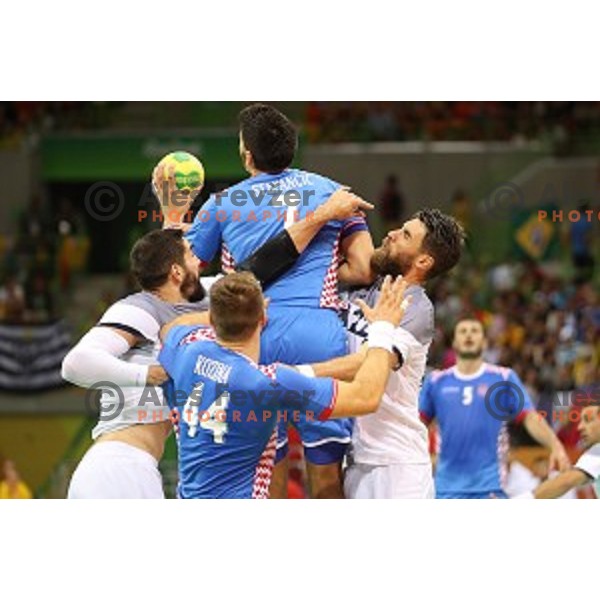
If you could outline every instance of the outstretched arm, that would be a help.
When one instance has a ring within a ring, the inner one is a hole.
[[[589,482],[590,478],[586,473],[576,468],[572,468],[557,475],[555,478],[547,480],[541,484],[534,490],[533,495],[535,499],[542,499],[559,498],[571,490]]]
[[[63,360],[61,374],[64,379],[76,385],[83,387],[89,387],[101,382],[110,382],[115,385],[142,387],[146,385],[158,385],[167,380],[166,371],[159,365],[143,365],[126,362],[120,357],[139,341],[136,336],[129,332],[112,327],[97,327],[91,329],[67,355]]]
[[[539,443],[551,451],[550,462],[550,469],[555,470],[564,471],[570,467],[570,462],[562,444],[559,440],[542,415],[538,412],[532,411],[527,414],[523,424],[528,433]]]
[[[259,248],[254,254],[238,265],[237,271],[251,271],[261,283],[263,287],[271,283],[292,267],[298,258],[325,224],[333,220],[343,220],[362,213],[361,211],[374,209],[373,205],[363,200],[345,188],[341,188],[332,194],[327,201],[301,221],[296,222]]]

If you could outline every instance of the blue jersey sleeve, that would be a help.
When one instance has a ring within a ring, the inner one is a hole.
[[[222,239],[222,224],[217,218],[218,207],[216,204],[215,196],[211,196],[199,211],[192,226],[186,235],[186,238],[189,242],[195,255],[202,261],[208,263],[213,259],[220,247]]]
[[[308,419],[324,420],[328,419],[334,409],[337,396],[337,382],[330,378],[310,378],[289,367],[277,365],[276,378],[277,384],[283,388],[279,402],[282,408],[302,411]]]
[[[509,396],[510,412],[515,420],[520,421],[530,412],[536,410],[533,404],[526,388],[516,373],[510,368],[508,379],[508,383],[512,384],[512,392]]]
[[[361,231],[369,231],[367,224],[364,218],[360,216],[352,217],[343,221],[342,220],[342,225],[340,237],[340,241],[341,241],[350,236]]]
[[[431,374],[425,380],[421,389],[419,399],[419,412],[423,421],[430,423],[435,417],[435,402],[433,384]]]
[[[180,343],[185,337],[195,332],[202,330],[209,330],[209,327],[201,327],[197,325],[180,325],[171,328],[164,341],[158,359],[160,363],[165,369],[167,373],[172,374],[177,357],[178,350],[181,348]]]

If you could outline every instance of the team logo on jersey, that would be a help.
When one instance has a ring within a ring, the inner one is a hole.
[[[489,388],[488,384],[482,383],[477,386],[477,394],[481,396],[485,396]]]

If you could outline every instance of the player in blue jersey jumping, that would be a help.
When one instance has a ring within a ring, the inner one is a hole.
[[[435,418],[441,439],[436,466],[435,484],[437,498],[506,498],[504,490],[505,460],[508,447],[507,421],[521,421],[528,432],[534,439],[551,451],[550,467],[563,471],[570,465],[562,445],[541,414],[535,411],[525,387],[512,369],[484,363],[483,354],[487,344],[482,323],[476,319],[466,318],[457,322],[454,332],[453,347],[457,355],[457,366],[441,371],[434,371],[426,379],[420,393],[420,411],[422,420],[429,425]]]
[[[297,221],[308,219],[341,185],[321,175],[290,168],[297,148],[297,133],[292,123],[273,107],[257,104],[248,107],[240,113],[240,154],[249,178],[221,193],[212,196],[200,210],[188,235],[193,250],[202,261],[208,263],[221,248],[224,272],[233,270],[266,242],[275,238]],[[262,336],[261,359],[265,362],[281,361],[287,364],[299,364],[321,362],[347,353],[347,341],[345,329],[337,314],[338,302],[337,287],[338,277],[350,285],[371,283],[370,259],[373,253],[373,244],[364,219],[357,216],[343,221],[334,221],[324,226],[289,270],[264,291],[270,302],[268,311],[269,323]],[[304,443],[309,485],[312,497],[342,497],[341,462],[351,438],[351,424],[349,420],[330,421],[325,423],[308,422],[303,418],[296,425]],[[285,462],[274,477],[273,497],[283,497],[285,493]],[[287,451],[287,428],[282,424],[278,444],[278,459],[283,459]],[[340,266],[340,254],[345,262]]]
[[[308,422],[366,414],[377,409],[392,367],[396,360],[393,348],[394,331],[401,320],[406,306],[403,298],[407,283],[398,278],[394,283],[389,276],[383,284],[381,295],[373,311],[366,358],[351,383],[328,378],[309,378],[292,368],[279,365],[259,366],[262,329],[267,321],[266,305],[259,283],[250,273],[235,273],[220,279],[211,287],[209,316],[212,328],[172,324],[163,328],[164,346],[159,359],[173,380],[167,396],[181,414],[179,439],[179,496],[183,498],[267,498],[276,448],[276,427],[278,422],[296,422],[302,417]]]

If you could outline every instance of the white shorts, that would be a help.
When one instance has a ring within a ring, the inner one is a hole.
[[[161,475],[158,469],[158,463],[154,457],[147,452],[125,443],[116,441],[107,441],[94,444],[86,453],[73,474],[68,491],[68,499],[164,499],[164,494]]]
[[[371,465],[355,463],[346,470],[344,480],[344,490],[346,498],[353,499],[431,499],[435,497],[435,491],[431,464],[407,464]]]

